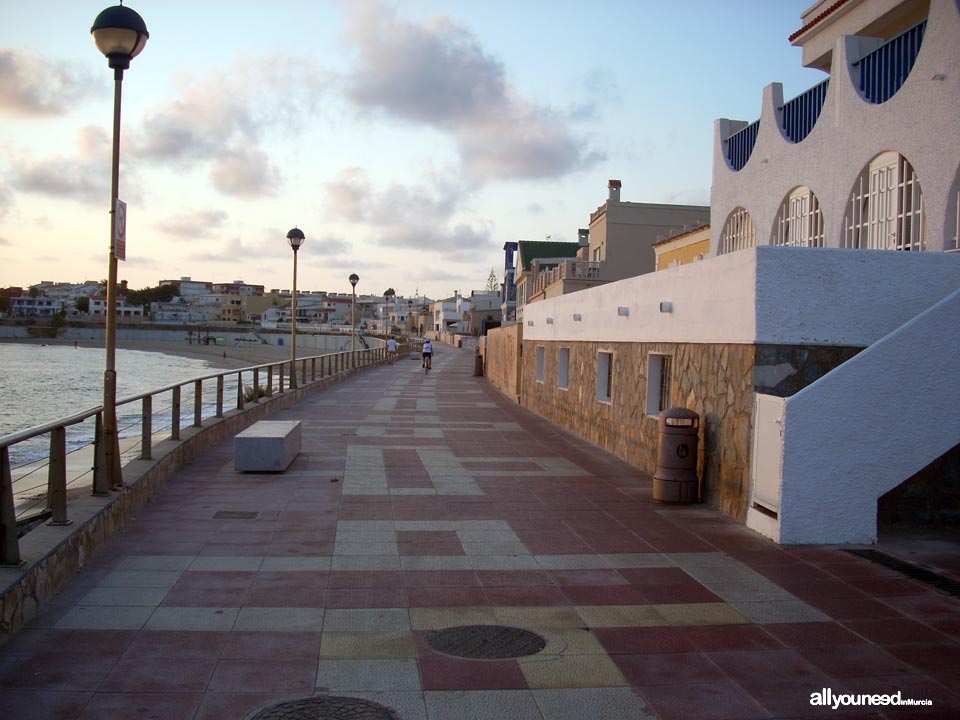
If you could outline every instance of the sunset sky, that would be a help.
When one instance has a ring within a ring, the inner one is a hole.
[[[136,289],[183,276],[214,282],[241,281],[289,289],[293,262],[285,232],[298,225],[307,237],[299,257],[298,289],[349,292],[348,274],[361,276],[358,292],[376,294],[391,286],[402,296],[420,292],[434,298],[482,288],[492,267],[501,276],[505,240],[572,240],[606,198],[608,178],[622,180],[624,201],[709,204],[714,118],[759,118],[762,87],[777,80],[789,99],[822,79],[822,74],[800,67],[800,51],[787,42],[811,0],[604,1],[530,0],[347,2],[277,0],[134,0],[126,3],[145,19],[151,38],[124,76],[120,197],[128,203],[127,261],[119,264],[119,276]],[[112,72],[92,41],[88,28],[107,3],[82,0],[0,0],[0,286],[103,279],[107,272]]]

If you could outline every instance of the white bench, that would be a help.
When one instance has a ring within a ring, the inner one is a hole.
[[[235,470],[249,472],[284,472],[300,451],[301,443],[301,421],[259,421],[235,436]]]

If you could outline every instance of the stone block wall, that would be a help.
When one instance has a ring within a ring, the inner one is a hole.
[[[500,392],[514,400],[518,400],[520,393],[520,379],[519,374],[521,353],[522,327],[519,323],[490,330],[485,339],[483,350],[485,367],[484,371],[487,378]]]

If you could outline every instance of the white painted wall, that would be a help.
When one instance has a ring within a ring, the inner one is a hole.
[[[525,308],[523,333],[526,340],[551,340],[623,342],[752,343],[868,346],[960,287],[960,254],[922,253],[762,246],[529,304]],[[673,313],[660,313],[660,302],[672,302]],[[618,316],[618,307],[628,307],[629,316]]]
[[[711,221],[711,253],[716,254],[722,229],[730,212],[740,205],[749,212],[756,228],[758,244],[769,244],[780,202],[797,186],[807,185],[819,199],[825,225],[826,246],[840,247],[844,214],[856,178],[875,156],[888,149],[900,152],[913,165],[923,191],[928,249],[935,251],[952,242],[955,233],[957,192],[960,185],[960,48],[960,9],[956,0],[933,0],[920,52],[908,79],[894,96],[883,104],[873,105],[862,99],[851,77],[850,61],[859,59],[859,40],[850,35],[837,41],[827,97],[816,126],[802,142],[795,144],[784,138],[778,122],[778,109],[783,103],[782,87],[778,82],[764,88],[759,133],[749,162],[738,172],[730,169],[723,151],[723,140],[730,135],[730,120],[715,121]]]
[[[960,442],[960,384],[957,380],[957,369],[960,365],[960,290],[956,291],[867,349],[787,400],[784,412],[784,441],[778,541],[782,543],[875,543],[877,499]]]

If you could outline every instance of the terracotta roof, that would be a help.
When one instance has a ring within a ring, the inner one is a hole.
[[[819,23],[850,0],[837,0],[824,11],[815,17],[811,21],[807,23],[798,30],[789,36],[788,40],[792,43],[792,41]]]
[[[710,224],[705,224],[690,229],[656,242],[651,245],[651,247],[655,247],[669,243],[676,240],[704,230],[710,230]]]

